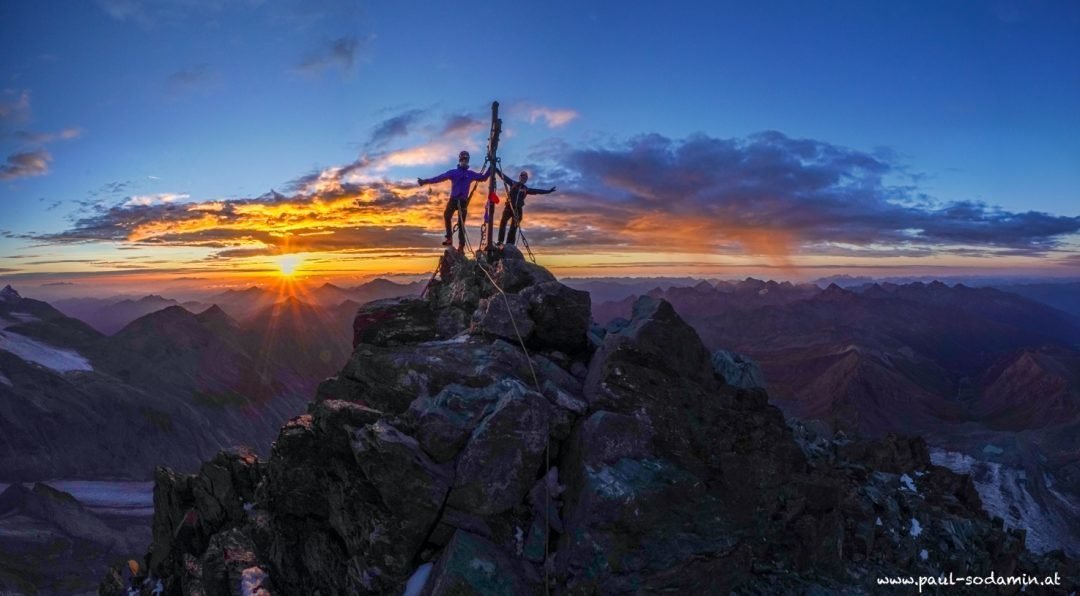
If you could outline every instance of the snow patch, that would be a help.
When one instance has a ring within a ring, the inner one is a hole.
[[[883,523],[880,517],[877,517],[875,521],[875,526],[881,527],[882,525],[883,527]]]
[[[36,322],[40,320],[32,314],[28,313],[18,312],[10,312],[9,314],[15,318],[19,322]]]
[[[926,549],[922,549],[919,554],[920,559],[924,561],[928,560],[928,552]]]
[[[6,376],[1,373],[0,374],[0,384],[6,385],[10,387],[14,386],[13,385],[12,381],[6,377]]]
[[[420,565],[407,581],[403,596],[420,596],[425,586],[434,565],[431,562]]]
[[[912,518],[911,522],[911,526],[910,533],[912,537],[918,537],[922,532],[922,528],[920,523],[916,518]]]
[[[930,452],[932,463],[948,468],[956,473],[970,475],[978,492],[984,508],[989,515],[1002,518],[1009,528],[1026,528],[1026,546],[1034,552],[1043,553],[1059,548],[1070,550],[1078,548],[1068,530],[1071,520],[1080,514],[1080,504],[1073,498],[1056,490],[1051,481],[1045,484],[1047,490],[1038,497],[1032,493],[1023,470],[988,461],[979,460],[967,454],[936,448]]]
[[[242,572],[240,587],[241,596],[270,596],[270,592],[262,587],[262,582],[270,578],[264,570],[257,566],[244,569]]]
[[[93,371],[92,367],[86,358],[74,351],[66,350],[50,346],[44,343],[10,331],[0,331],[0,349],[11,353],[26,361],[35,363],[58,372],[81,371]]]
[[[918,492],[913,480],[909,475],[905,473],[900,478],[900,482],[903,488],[911,492]]]

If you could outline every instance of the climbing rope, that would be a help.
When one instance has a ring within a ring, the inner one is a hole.
[[[435,280],[440,271],[441,271],[443,260],[440,258],[439,262],[433,274],[425,286],[420,295],[420,298],[424,298],[428,291],[431,285]]]
[[[550,486],[547,475],[551,470],[550,449],[550,432],[545,435],[545,474],[543,478],[545,496],[544,511],[545,525],[544,548],[544,564],[545,586],[546,593],[550,595],[550,581],[548,565],[550,554],[550,511],[551,507]],[[478,268],[483,272],[489,281],[502,297],[519,344],[525,355],[535,389],[539,394],[543,394],[531,357],[517,324],[506,293],[478,258],[476,262]],[[472,252],[471,241],[465,229],[464,239]]]

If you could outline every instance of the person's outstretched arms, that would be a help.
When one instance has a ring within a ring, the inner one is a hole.
[[[486,181],[490,177],[492,173],[492,169],[485,169],[484,171],[478,174],[474,172],[470,171],[471,177],[473,180],[482,181]]]
[[[542,189],[527,188],[527,195],[536,195],[549,194],[555,191],[557,188],[553,186],[549,189],[544,190]]]
[[[432,184],[444,181],[450,179],[451,174],[455,170],[449,170],[433,178],[428,179],[418,178],[418,184],[423,185]]]
[[[514,184],[514,181],[508,176],[500,169],[496,171],[506,185],[511,186]]]

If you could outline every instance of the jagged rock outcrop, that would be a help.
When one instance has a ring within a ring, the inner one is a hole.
[[[712,362],[714,370],[724,378],[728,384],[748,389],[765,387],[764,375],[759,365],[749,358],[740,354],[726,350],[715,350],[712,355]]]
[[[168,594],[239,594],[246,578],[258,578],[262,590],[287,594],[385,594],[423,582],[425,594],[677,593],[875,592],[875,577],[961,573],[1060,573],[1076,582],[1076,564],[1059,556],[1035,557],[1023,549],[1024,536],[986,518],[969,478],[932,466],[924,443],[897,437],[864,443],[790,428],[762,389],[746,389],[727,383],[695,331],[663,300],[644,296],[635,304],[632,320],[602,329],[589,325],[589,295],[562,286],[549,272],[512,254],[492,262],[475,262],[447,250],[438,277],[423,297],[368,304],[356,315],[354,353],[340,374],[322,383],[308,413],[285,424],[266,463],[243,452],[224,453],[190,477],[159,469],[155,494],[154,543],[148,556],[149,572],[164,579]]]

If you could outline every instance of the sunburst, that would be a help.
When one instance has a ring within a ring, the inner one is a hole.
[[[286,254],[277,257],[274,259],[279,268],[281,275],[285,277],[292,277],[303,263],[303,258],[297,254]]]

